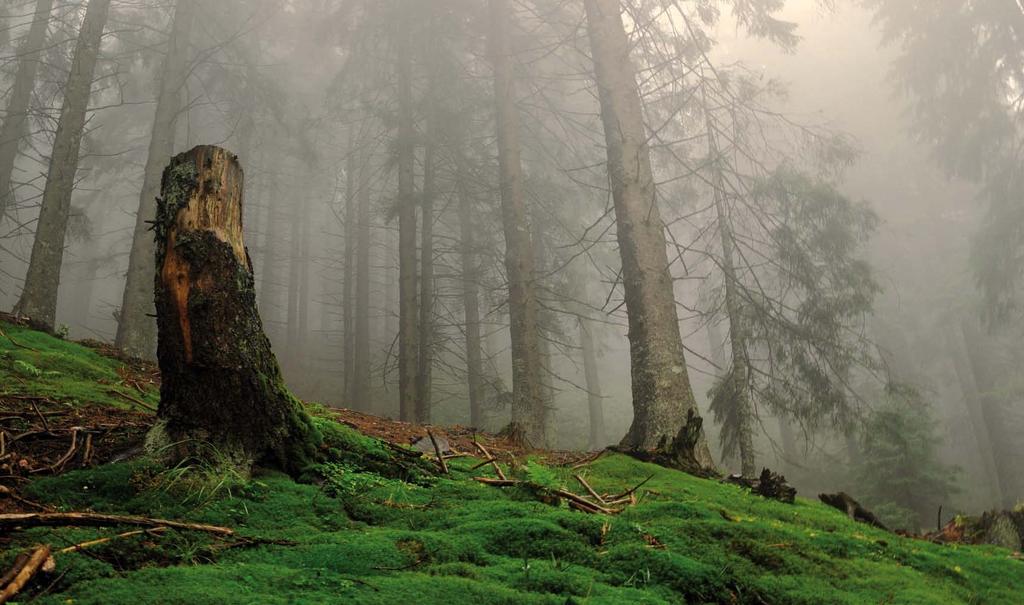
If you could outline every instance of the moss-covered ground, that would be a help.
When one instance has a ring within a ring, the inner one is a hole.
[[[614,516],[590,515],[539,500],[523,487],[497,488],[471,480],[493,472],[488,468],[472,471],[476,458],[451,459],[452,475],[438,476],[417,465],[392,466],[392,449],[322,416],[316,420],[327,441],[323,463],[308,471],[305,483],[271,471],[246,479],[204,468],[163,469],[143,461],[107,465],[34,480],[21,491],[26,497],[69,510],[89,510],[199,521],[234,527],[239,536],[227,540],[189,531],[133,536],[57,557],[57,572],[32,590],[37,603],[188,603],[192,604],[275,603],[461,604],[742,603],[802,604],[933,603],[1024,603],[1024,563],[997,547],[942,545],[904,538],[851,521],[836,510],[803,498],[791,506],[751,495],[740,488],[694,477],[609,453],[578,471],[531,462],[511,471],[538,483],[578,490],[571,473],[582,472],[598,492],[618,493],[650,478],[638,491],[639,503]],[[82,399],[111,366],[66,342],[66,357],[56,357],[64,380],[23,382],[70,391]],[[0,556],[0,566],[7,568],[22,547],[45,542],[57,548],[125,530],[118,528],[36,528],[17,532]],[[39,346],[46,337],[15,331],[18,341]],[[32,364],[46,372],[50,367],[39,358]],[[71,375],[81,377],[81,384],[68,384]],[[11,372],[9,356],[0,371]]]

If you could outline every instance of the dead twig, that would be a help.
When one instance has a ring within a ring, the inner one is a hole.
[[[606,507],[588,500],[578,495],[566,490],[558,489],[553,489],[534,483],[516,480],[500,479],[496,479],[485,477],[476,477],[475,480],[485,484],[500,487],[522,485],[545,491],[558,496],[567,500],[571,507],[593,513],[600,513],[610,515],[616,514],[622,511],[610,509]]]
[[[78,433],[78,428],[72,428],[71,443],[67,452],[51,466],[31,470],[30,473],[35,473],[47,470],[56,473],[77,453],[78,447],[77,439]]]
[[[5,486],[0,485],[0,495],[8,497],[16,501],[40,510],[47,511],[51,509],[46,506],[24,498],[19,495],[13,490]],[[4,583],[0,582],[1,587]]]
[[[610,500],[620,500],[628,497],[635,493],[637,490],[651,480],[655,475],[652,474],[634,487],[620,494],[611,497]]]
[[[578,462],[571,465],[571,470],[576,470],[590,464],[598,459],[606,453],[608,449],[604,449],[597,452]]]
[[[168,527],[176,529],[200,531],[221,535],[234,535],[234,530],[226,527],[128,515],[118,515],[82,512],[55,512],[51,513],[22,513],[0,514],[0,528],[46,526],[95,526],[128,525],[147,527]]]
[[[39,545],[33,552],[22,567],[17,573],[13,579],[0,594],[0,604],[7,602],[21,591],[37,571],[46,566],[48,561],[52,561],[50,547],[46,545]]]
[[[507,480],[507,478],[495,459],[482,444],[477,441],[474,435],[473,443],[476,448],[488,459],[498,475],[499,479],[503,480]]]
[[[607,503],[589,484],[580,474],[574,474],[574,476],[578,482],[582,485],[589,494],[602,505],[607,505]]]
[[[118,395],[131,402],[147,410],[155,413],[157,412],[157,408],[136,398],[115,389],[108,389],[108,393]]]
[[[29,402],[36,414],[39,418],[43,425],[44,429],[48,432],[50,432],[49,424],[44,415],[40,411],[36,404],[35,400],[30,400]]]
[[[437,441],[430,430],[428,428],[427,433],[435,451],[440,469],[445,474],[449,474],[449,469]]]
[[[116,539],[129,537],[144,534],[154,535],[166,532],[167,527],[156,527],[149,529],[135,530],[107,537],[92,540],[65,547],[57,552],[61,554],[66,554],[80,551],[93,546],[109,542]]]
[[[39,354],[38,350],[18,342],[1,328],[0,329],[0,336],[4,337],[8,340],[14,345],[20,348],[25,349]]]

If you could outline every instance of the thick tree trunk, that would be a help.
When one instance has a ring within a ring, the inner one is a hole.
[[[234,155],[218,147],[200,146],[173,158],[163,177],[156,219],[156,262],[155,283],[158,332],[158,358],[162,380],[158,422],[146,440],[151,449],[167,456],[195,456],[245,469],[255,463],[268,464],[297,475],[313,458],[320,437],[298,401],[287,391],[257,311],[252,266],[242,238],[242,171]]]
[[[151,316],[154,310],[150,281],[153,270],[154,248],[148,225],[155,215],[155,199],[159,191],[162,172],[174,151],[177,119],[182,110],[181,91],[188,76],[190,35],[194,18],[195,0],[177,0],[161,77],[139,202],[115,343],[117,347],[129,355],[151,358],[155,349],[155,323]]]
[[[415,139],[414,112],[411,84],[411,23],[410,6],[403,6],[399,21],[398,60],[397,68],[398,108],[397,150],[398,186],[399,258],[399,333],[398,356],[400,419],[410,421],[415,420],[416,394],[416,375],[418,368],[418,360],[416,236],[417,223],[416,216],[414,172]]]
[[[416,392],[416,421],[423,424],[431,422],[431,385],[433,358],[434,332],[434,258],[433,233],[434,213],[436,144],[432,141],[427,143],[424,159],[424,175],[421,200],[422,218],[419,286],[419,333],[418,338],[419,350]]]
[[[13,172],[18,153],[20,142],[28,130],[30,101],[39,67],[41,52],[46,43],[47,31],[50,20],[53,0],[36,0],[34,16],[27,36],[19,47],[17,68],[0,131],[0,222],[15,202],[13,179]]]
[[[465,158],[458,148],[455,152],[457,167],[457,192],[459,205],[460,253],[462,280],[462,293],[465,324],[465,340],[467,383],[470,412],[470,426],[478,428],[482,426],[482,384],[482,359],[479,302],[479,271],[475,244],[473,220],[474,213],[472,196],[469,187],[469,176],[466,172]]]
[[[589,449],[597,450],[608,446],[605,427],[603,409],[603,399],[597,362],[596,348],[592,332],[593,328],[590,321],[581,316],[578,320],[584,370],[588,400],[589,424]]]
[[[629,329],[634,420],[622,443],[623,447],[650,449],[685,433],[694,438],[694,458],[699,465],[710,468],[713,462],[702,431],[680,431],[690,421],[699,422],[699,416],[689,382],[677,317],[663,225],[658,208],[640,100],[618,0],[584,0],[607,148],[609,176],[613,195]]]
[[[370,391],[370,369],[371,365],[370,336],[370,250],[371,246],[370,215],[371,198],[370,193],[371,163],[369,153],[362,154],[359,170],[358,204],[355,231],[356,235],[355,268],[354,354],[352,370],[353,374],[351,403],[356,409],[371,410]]]
[[[111,0],[90,0],[77,42],[70,73],[65,86],[63,103],[51,155],[46,183],[26,280],[16,311],[51,329],[55,323],[56,305],[69,211],[79,159],[80,145],[83,134],[95,67]]]
[[[494,89],[503,229],[506,247],[505,262],[508,285],[513,384],[512,422],[516,431],[520,431],[531,444],[538,447],[546,446],[546,416],[541,375],[541,354],[539,342],[538,311],[534,279],[534,255],[522,187],[518,115],[511,62],[512,56],[509,32],[513,25],[508,6],[508,0],[490,0],[490,41],[494,72]]]

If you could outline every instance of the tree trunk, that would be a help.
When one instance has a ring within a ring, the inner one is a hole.
[[[371,410],[370,391],[370,368],[371,364],[370,337],[370,250],[371,246],[370,217],[370,183],[371,165],[369,153],[362,153],[359,169],[358,207],[355,230],[356,234],[355,273],[354,345],[352,395],[352,404],[356,409]]]
[[[159,191],[162,171],[174,152],[177,119],[182,110],[181,91],[189,73],[189,40],[194,18],[195,0],[178,0],[169,37],[167,52],[164,61],[141,190],[115,343],[118,348],[129,355],[151,358],[155,347],[155,323],[151,316],[153,312],[153,301],[150,289],[150,278],[153,272],[154,245],[149,231],[149,223],[155,215],[155,199]]]
[[[429,141],[426,146],[424,160],[424,175],[421,200],[422,216],[419,289],[419,334],[418,338],[419,350],[416,392],[416,421],[422,424],[430,423],[431,414],[431,384],[433,357],[434,331],[433,303],[434,299],[434,257],[433,239],[436,145],[433,141]]]
[[[725,295],[725,306],[729,321],[729,332],[731,355],[731,364],[726,380],[730,381],[727,387],[734,413],[728,417],[734,418],[736,423],[734,429],[737,435],[741,472],[744,477],[752,478],[756,476],[755,457],[753,442],[753,410],[750,398],[748,347],[742,312],[742,306],[737,289],[737,279],[733,253],[734,244],[730,214],[723,198],[724,194],[717,138],[710,116],[706,116],[709,153],[713,163],[713,195],[722,252],[722,266]],[[704,98],[706,113],[709,106]]]
[[[276,228],[282,221],[278,205],[274,200],[280,198],[280,189],[277,182],[277,175],[270,175],[266,190],[270,192],[271,198],[266,204],[266,228],[263,235],[264,241],[262,253],[261,285],[258,299],[261,317],[269,326],[275,338],[281,334],[277,329],[279,325],[279,302],[278,293],[279,265],[278,267],[280,242]]]
[[[341,302],[343,321],[342,329],[343,337],[343,397],[344,405],[354,409],[354,356],[355,346],[354,337],[355,243],[357,202],[356,197],[359,176],[357,172],[357,138],[353,129],[348,136],[349,140],[345,166],[346,180],[344,226],[343,277]]]
[[[490,40],[494,72],[494,89],[503,229],[506,247],[505,262],[508,286],[513,385],[512,421],[515,432],[521,431],[530,444],[539,447],[546,446],[546,410],[544,406],[538,324],[538,308],[534,279],[534,255],[522,187],[518,112],[516,103],[509,30],[513,25],[508,6],[508,0],[489,0]]]
[[[95,68],[111,0],[90,0],[79,35],[69,76],[65,86],[63,103],[56,133],[29,265],[24,287],[16,309],[18,313],[26,315],[51,330],[55,321],[57,297],[69,211],[79,160],[80,145],[83,134]]]
[[[679,329],[663,224],[658,209],[639,95],[617,0],[584,0],[607,149],[609,175],[613,196],[629,330],[634,419],[622,443],[623,447],[649,449],[680,436],[689,419],[699,423],[699,416],[689,381]],[[684,432],[694,437],[694,460],[703,467],[711,468],[714,463],[701,430]]]
[[[191,455],[245,469],[255,463],[268,464],[297,475],[313,458],[320,437],[298,401],[287,391],[257,311],[252,265],[242,239],[242,171],[235,156],[217,147],[199,146],[172,159],[163,176],[156,218],[156,262],[155,283],[158,332],[158,358],[162,381],[157,424],[146,439],[151,451],[162,451],[165,456]]]
[[[465,325],[465,339],[467,382],[470,411],[470,426],[477,428],[482,427],[482,373],[483,369],[482,360],[479,303],[479,275],[478,262],[475,246],[473,219],[474,214],[473,201],[469,187],[469,176],[466,171],[465,160],[461,150],[456,149],[457,191],[459,206],[460,249],[462,280],[462,290]]]
[[[1003,403],[997,388],[998,374],[997,362],[984,342],[981,331],[975,320],[964,318],[960,321],[961,333],[964,340],[969,366],[978,395],[977,402],[981,422],[987,427],[988,437],[988,445],[992,450],[1004,508],[1011,508],[1017,504],[1016,491],[1019,474],[1016,462],[1020,453],[1009,446],[1015,439],[1004,434],[1007,425],[1000,409]]]
[[[1003,493],[995,455],[994,445],[989,432],[989,428],[982,410],[981,396],[972,372],[970,362],[964,348],[963,334],[947,333],[948,346],[951,353],[951,362],[964,399],[964,403],[977,447],[986,482],[990,490],[990,506],[1001,506],[1003,499]]]
[[[591,321],[581,316],[578,320],[584,370],[588,400],[589,422],[589,449],[594,450],[602,449],[608,445],[604,421],[603,406],[603,399],[597,363],[596,347],[594,342]]]
[[[400,418],[405,421],[415,420],[416,394],[416,375],[418,368],[417,319],[416,216],[414,174],[415,134],[411,83],[410,6],[404,3],[399,20],[398,59],[397,70],[398,102],[397,156],[398,174],[399,274],[399,343],[398,347],[399,403]]]
[[[53,0],[37,0],[33,19],[27,36],[19,48],[17,68],[0,131],[0,222],[16,202],[12,180],[20,142],[27,132],[30,102],[39,66],[41,52],[46,43],[47,31],[51,15]]]

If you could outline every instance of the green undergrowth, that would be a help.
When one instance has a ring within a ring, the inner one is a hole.
[[[132,514],[229,526],[237,535],[226,539],[195,531],[168,531],[122,538],[75,553],[56,555],[57,571],[34,584],[26,597],[43,604],[274,604],[278,603],[455,604],[769,603],[774,604],[1000,604],[1020,602],[1024,589],[1024,563],[998,547],[940,545],[904,538],[851,521],[840,512],[804,498],[791,505],[755,497],[738,487],[698,478],[609,453],[579,471],[598,492],[620,493],[648,479],[637,492],[639,503],[614,516],[583,514],[545,496],[551,492],[517,487],[497,488],[474,481],[473,476],[494,476],[490,467],[470,471],[477,458],[451,459],[451,475],[439,476],[432,464],[334,422],[323,408],[309,407],[324,442],[320,461],[298,481],[278,472],[262,472],[248,478],[211,467],[182,465],[168,470],[144,459],[35,479],[23,489],[25,497],[68,510]],[[15,340],[45,352],[38,363],[82,382],[116,373],[117,364],[79,346],[12,328]],[[18,530],[0,554],[0,568],[6,569],[20,550],[41,542],[60,548],[133,528],[61,528]],[[569,470],[530,460],[508,472],[535,485],[583,492]],[[98,402],[81,383],[73,397]],[[42,378],[22,384],[63,388]]]
[[[155,388],[142,393],[124,384],[118,370],[125,365],[122,361],[104,356],[92,348],[24,327],[0,321],[0,329],[5,334],[0,336],[0,395],[30,396],[39,397],[74,406],[94,404],[124,409],[143,410],[129,399],[115,393],[121,392],[155,407],[160,396]]]
[[[356,458],[340,457],[321,465],[306,484],[277,473],[259,474],[252,479],[222,478],[219,489],[199,492],[213,477],[169,480],[167,471],[145,462],[122,463],[34,481],[26,494],[68,510],[84,509],[199,521],[235,528],[240,538],[228,542],[194,531],[130,537],[57,558],[62,576],[37,603],[552,603],[1017,603],[1024,586],[1024,563],[995,547],[943,546],[899,537],[851,521],[837,511],[804,499],[791,506],[749,495],[737,487],[699,479],[616,455],[606,455],[585,469],[588,481],[599,491],[620,492],[650,476],[640,491],[640,503],[615,516],[588,515],[540,501],[527,489],[490,487],[471,480],[473,459],[453,460],[451,477],[437,477],[416,466],[397,472],[367,470]],[[59,547],[114,533],[116,529],[40,528],[18,533],[20,545],[45,542]],[[395,455],[385,446],[336,424],[328,437],[332,446],[383,458]],[[518,474],[570,487],[568,471],[532,463]],[[1,557],[8,565],[16,548]]]

